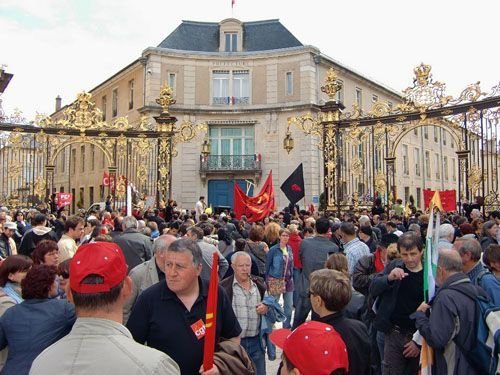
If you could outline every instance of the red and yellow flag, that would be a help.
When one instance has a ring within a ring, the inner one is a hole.
[[[235,181],[234,186],[234,201],[233,208],[237,219],[240,219],[242,215],[246,216],[248,222],[256,222],[262,220],[269,215],[272,210],[274,210],[275,203],[274,190],[272,178],[272,172],[271,170],[259,194],[254,197],[250,197],[245,194]]]
[[[203,367],[205,371],[210,370],[213,366],[215,346],[216,330],[216,319],[218,295],[218,264],[219,258],[217,252],[214,252],[209,286],[207,303],[205,325],[204,349],[203,362]]]

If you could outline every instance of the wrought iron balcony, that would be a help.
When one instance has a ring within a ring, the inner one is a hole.
[[[235,172],[240,171],[261,172],[261,159],[260,154],[254,154],[252,155],[209,155],[206,157],[200,154],[200,173],[223,172]]]
[[[249,104],[250,100],[249,99],[251,98],[247,97],[237,97],[231,96],[233,97],[213,97],[213,104],[216,105],[234,105]]]

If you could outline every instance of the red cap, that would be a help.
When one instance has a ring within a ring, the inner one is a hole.
[[[304,375],[328,375],[333,371],[337,369],[344,369],[348,372],[348,355],[345,343],[339,333],[331,326],[327,324],[315,321],[311,321],[303,324],[293,331],[286,329],[280,329],[272,332],[270,336],[271,341],[283,350],[286,356],[293,365]]]
[[[117,244],[110,242],[95,242],[80,246],[70,263],[70,286],[72,290],[78,293],[96,293],[107,292],[124,280],[127,274],[128,267],[121,249]],[[88,275],[97,275],[103,277],[103,283],[99,284],[82,284],[82,282]]]

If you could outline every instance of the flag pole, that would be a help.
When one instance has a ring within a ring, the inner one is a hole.
[[[213,252],[213,257],[212,268],[210,278],[207,302],[205,325],[206,331],[204,344],[203,367],[204,371],[208,371],[213,367],[214,363],[215,340],[216,332],[216,319],[218,295],[218,264],[219,258],[217,252]]]

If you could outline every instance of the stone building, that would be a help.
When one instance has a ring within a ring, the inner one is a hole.
[[[322,104],[326,97],[321,91],[327,70],[333,66],[344,86],[337,97],[349,109],[355,104],[364,112],[369,111],[373,103],[381,101],[395,107],[401,100],[400,93],[359,73],[322,53],[317,47],[302,44],[279,20],[244,22],[234,19],[226,19],[218,23],[184,21],[156,47],[147,47],[137,59],[89,91],[108,123],[126,115],[130,123],[138,122],[141,116],[148,116],[154,125],[153,117],[159,114],[160,108],[156,102],[161,86],[167,83],[174,89],[176,101],[170,111],[179,121],[208,124],[211,153],[207,160],[202,160],[201,152],[202,136],[177,146],[178,154],[173,161],[172,193],[180,207],[192,209],[199,196],[204,195],[213,206],[232,206],[234,180],[251,191],[259,191],[266,176],[272,169],[278,209],[289,203],[278,187],[299,164],[303,163],[306,195],[300,206],[316,203],[323,189],[323,162],[317,138],[303,135],[297,128],[291,128],[295,139],[295,148],[289,154],[282,148],[289,118],[318,112],[317,104]],[[440,189],[456,189],[457,159],[451,137],[441,128],[430,126],[417,129],[406,136],[398,147],[396,163],[396,195],[406,201],[410,195],[414,195],[417,206],[421,206],[423,188]],[[56,189],[74,193],[76,202],[85,208],[92,202],[102,201],[109,192],[103,185],[102,176],[108,165],[101,150],[90,144],[73,144],[58,156],[54,177]],[[346,147],[346,160],[358,155],[366,167],[363,178],[350,175],[347,167],[342,181],[343,193],[348,196],[355,192],[373,197],[374,190],[368,181],[383,164],[382,156],[369,152],[368,145]],[[135,158],[131,152],[126,165],[118,170],[134,182]],[[152,170],[156,153],[150,155]],[[53,116],[57,117],[61,111],[60,104]],[[154,191],[145,191],[145,195],[154,195]]]

